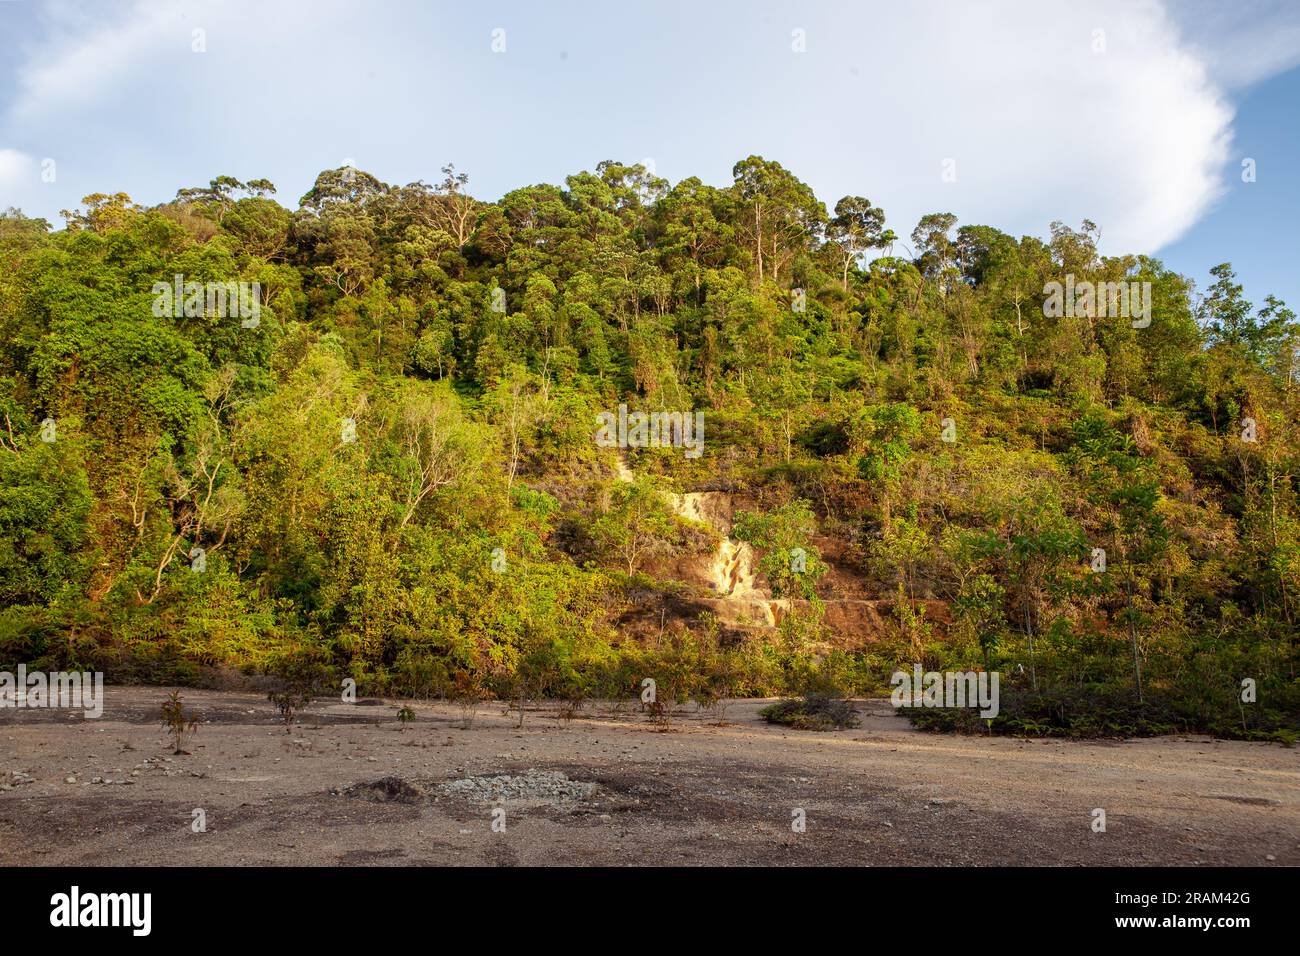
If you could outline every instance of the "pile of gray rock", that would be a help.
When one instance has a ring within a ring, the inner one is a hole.
[[[597,787],[595,783],[572,780],[561,771],[542,771],[530,769],[519,775],[473,776],[439,784],[435,789],[439,794],[454,795],[489,803],[516,801],[541,801],[559,803],[583,801],[591,797]]]

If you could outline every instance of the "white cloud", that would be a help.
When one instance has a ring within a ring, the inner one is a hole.
[[[964,222],[989,224],[1013,233],[1043,234],[1050,220],[1061,219],[1075,226],[1086,217],[1103,227],[1103,248],[1110,252],[1153,252],[1189,229],[1217,198],[1230,139],[1231,110],[1200,61],[1180,47],[1178,31],[1158,4],[1112,0],[1089,5],[1036,1],[994,6],[929,4],[919,24],[912,8],[873,12],[833,39],[830,55],[850,57],[853,43],[871,39],[869,69],[886,77],[859,101],[869,104],[861,119],[824,134],[835,146],[808,144],[804,150],[842,193],[865,181],[868,196],[884,206],[896,231],[903,235],[926,212],[952,211]],[[956,160],[957,182],[941,181],[942,159]],[[856,157],[852,169],[835,169],[842,152]],[[801,170],[803,157],[790,162]]]
[[[298,45],[298,35],[331,23],[348,0],[285,0],[272,7],[261,0],[191,0],[183,5],[155,0],[131,0],[123,5],[95,7],[64,0],[44,7],[46,36],[29,47],[27,60],[17,75],[18,94],[9,114],[13,121],[31,122],[115,102],[123,106],[115,97],[144,79],[164,98],[177,83],[182,90],[210,52],[230,52],[252,44],[299,55],[305,67],[313,52]],[[352,12],[359,15],[363,10],[354,4]]]
[[[1215,27],[1201,0],[1183,0],[1176,23],[1158,0],[1012,0],[990,5],[924,0],[903,5],[808,5],[777,0],[664,3],[653,18],[615,11],[597,20],[578,0],[560,0],[553,6],[503,5],[486,18],[471,10],[397,0],[372,7],[337,1],[192,0],[182,6],[141,0],[100,14],[77,4],[53,7],[47,31],[27,50],[16,97],[0,138],[37,155],[60,156],[60,186],[40,190],[38,200],[56,210],[87,192],[126,188],[140,201],[158,201],[218,173],[272,177],[289,203],[309,186],[312,174],[349,156],[391,182],[433,177],[448,158],[470,172],[475,193],[493,199],[507,189],[591,167],[601,159],[655,156],[662,175],[726,183],[732,162],[754,152],[782,161],[830,204],[846,192],[866,195],[886,209],[893,229],[905,236],[922,213],[944,210],[1012,232],[1043,234],[1050,219],[1099,222],[1106,251],[1153,252],[1182,235],[1214,203],[1228,169],[1232,111],[1220,88],[1258,78],[1291,62],[1283,46],[1294,17],[1256,0],[1249,38],[1280,37],[1254,58],[1244,32]],[[509,29],[509,53],[491,55],[488,34],[497,25]],[[208,29],[208,54],[190,53],[191,29]],[[940,182],[940,162],[957,159],[957,183]],[[790,30],[806,29],[807,53],[790,51]],[[1105,30],[1106,52],[1092,52],[1097,29]]]
[[[6,197],[17,196],[23,188],[29,184],[34,172],[35,164],[31,157],[15,149],[0,148],[0,211],[9,204]]]
[[[119,78],[147,66],[169,27],[176,22],[175,8],[166,5],[150,4],[141,0],[124,16],[109,22],[88,22],[81,11],[62,5],[49,8],[50,33],[58,37],[19,72],[19,94],[12,109],[15,120],[27,121],[90,104],[111,94]]]
[[[1177,19],[1188,47],[1205,62],[1216,81],[1231,89],[1246,87],[1300,65],[1300,5],[1291,0],[1234,0],[1230,4],[1217,0],[1173,0],[1170,9]]]

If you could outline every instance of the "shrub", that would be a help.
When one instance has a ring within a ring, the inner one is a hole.
[[[415,720],[416,715],[412,708],[408,706],[403,706],[397,712],[396,716],[399,723],[399,730],[404,731],[406,724]]]
[[[305,707],[328,686],[331,671],[318,656],[309,651],[301,651],[284,656],[276,666],[274,671],[280,682],[280,687],[268,694],[268,700],[275,704],[284,722],[286,733],[290,732],[293,723],[299,711]]]
[[[796,729],[822,731],[853,728],[860,726],[860,719],[852,703],[848,700],[827,694],[812,692],[799,699],[783,699],[760,710],[758,714],[768,722],[792,727]]]
[[[185,736],[196,732],[199,722],[198,716],[192,711],[188,712],[184,710],[179,691],[173,691],[162,705],[162,725],[174,739],[174,755],[188,754],[182,747]]]
[[[462,729],[467,729],[471,727],[473,719],[482,701],[487,698],[487,693],[477,673],[464,670],[459,670],[454,674],[449,692],[449,696],[459,709],[461,716]]]
[[[1164,698],[1148,697],[1143,704],[1129,691],[1098,688],[1061,688],[1034,692],[1007,686],[1001,691],[998,716],[986,720],[979,717],[977,708],[904,708],[906,717],[918,728],[931,731],[976,733],[985,732],[1020,736],[1090,738],[1150,736],[1188,730],[1186,722],[1180,720]]]

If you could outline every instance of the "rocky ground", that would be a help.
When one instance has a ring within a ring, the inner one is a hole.
[[[263,695],[183,689],[184,700],[204,721],[181,755],[172,754],[158,716],[167,688],[109,687],[104,717],[95,721],[58,711],[0,710],[0,865],[220,865],[277,864],[347,865],[758,864],[911,865],[1057,864],[1300,865],[1300,752],[1273,745],[1181,736],[1110,743],[937,736],[915,731],[883,701],[861,701],[862,727],[828,734],[771,727],[756,716],[762,701],[732,702],[723,715],[686,713],[665,730],[648,723],[635,705],[592,705],[570,722],[544,709],[528,712],[523,728],[498,705],[484,705],[465,729],[458,709],[414,702],[415,720],[402,727],[393,702],[316,703],[287,734]],[[1105,810],[1106,832],[1092,829],[1097,808]]]

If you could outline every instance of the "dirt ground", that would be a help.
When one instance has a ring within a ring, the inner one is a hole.
[[[757,718],[762,701],[732,701],[719,727],[716,714],[684,714],[665,732],[648,723],[635,704],[594,704],[569,723],[545,709],[530,710],[521,729],[499,704],[485,704],[464,730],[456,707],[414,702],[415,721],[400,729],[394,702],[315,702],[288,734],[264,695],[185,689],[182,697],[205,721],[180,756],[173,756],[158,717],[168,688],[108,687],[105,714],[97,721],[58,711],[0,709],[0,865],[989,865],[1300,865],[1300,752],[1276,745],[1184,737],[1085,743],[934,735],[913,730],[885,701],[860,701],[861,729],[824,733],[783,729]],[[524,777],[509,783],[444,785],[467,777]],[[1095,808],[1105,809],[1106,832],[1093,832]],[[507,788],[504,802],[492,803],[492,786]],[[197,809],[207,829],[195,833]],[[805,828],[792,826],[802,809]]]

